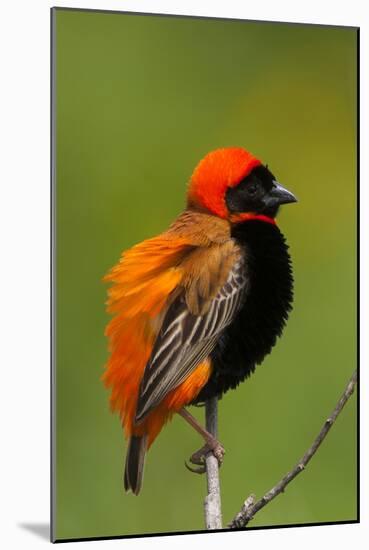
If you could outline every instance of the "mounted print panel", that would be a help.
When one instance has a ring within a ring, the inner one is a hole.
[[[53,367],[52,371],[52,539],[57,541],[293,526],[358,521],[357,414],[356,394],[357,332],[357,82],[358,28],[54,8],[52,12]]]

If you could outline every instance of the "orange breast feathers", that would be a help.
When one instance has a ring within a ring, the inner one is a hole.
[[[172,415],[194,399],[207,381],[211,373],[211,363],[208,357],[203,357],[184,379],[166,389],[161,388],[162,399],[152,407],[140,422],[135,421],[141,384],[166,312],[175,299],[181,294],[189,312],[195,315],[206,313],[212,300],[227,278],[230,269],[240,252],[229,236],[229,223],[207,226],[208,216],[194,213],[196,224],[186,212],[166,233],[145,241],[124,252],[119,263],[104,277],[105,281],[114,283],[108,291],[107,311],[114,315],[106,328],[110,354],[103,376],[104,383],[111,391],[110,401],[111,409],[119,413],[126,436],[147,434],[149,447],[164,424]]]

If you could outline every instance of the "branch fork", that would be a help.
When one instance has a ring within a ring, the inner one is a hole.
[[[226,527],[229,529],[242,529],[249,523],[260,510],[280,494],[284,492],[288,484],[298,475],[303,471],[322,443],[347,402],[353,393],[357,382],[357,371],[355,370],[350,379],[344,391],[331,414],[325,421],[319,433],[309,448],[293,468],[271,489],[259,500],[255,502],[255,495],[251,494],[245,501],[240,510]],[[212,453],[208,453],[205,459],[207,479],[207,489],[208,493],[205,499],[204,505],[206,529],[210,530],[217,529],[222,529],[221,498],[220,490],[219,469],[218,461]],[[212,398],[206,402],[206,429],[217,439],[217,429],[218,425],[217,412],[217,398]]]

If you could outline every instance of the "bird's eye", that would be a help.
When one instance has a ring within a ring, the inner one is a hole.
[[[247,188],[247,190],[248,194],[252,196],[255,195],[258,189],[258,186],[256,184],[252,183]]]

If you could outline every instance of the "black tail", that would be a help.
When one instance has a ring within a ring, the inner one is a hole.
[[[127,492],[130,490],[137,496],[141,490],[145,458],[147,447],[147,435],[142,436],[131,436],[128,447],[125,465],[124,480],[124,487]]]

